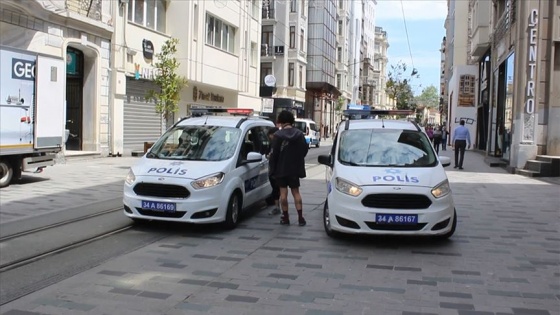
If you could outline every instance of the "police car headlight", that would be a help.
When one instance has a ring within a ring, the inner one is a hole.
[[[436,198],[440,198],[445,196],[449,194],[451,191],[448,180],[445,180],[439,184],[431,190],[432,195]]]
[[[196,180],[191,183],[192,186],[196,189],[200,189],[207,188],[215,186],[219,184],[223,181],[224,177],[225,174],[220,172],[220,173],[213,174]]]
[[[126,184],[130,185],[134,182],[136,178],[135,179],[135,175],[132,170],[133,169],[130,169],[126,177],[125,182]]]
[[[361,194],[363,190],[357,185],[350,182],[337,177],[336,180],[336,189],[341,192],[355,197]]]

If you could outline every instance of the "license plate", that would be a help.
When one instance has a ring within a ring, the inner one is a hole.
[[[414,214],[414,215],[392,214],[376,214],[376,223],[379,224],[396,225],[417,224],[418,222],[418,215]]]
[[[142,208],[144,209],[163,212],[175,212],[176,210],[176,205],[175,203],[163,202],[149,201],[143,200],[142,203]]]

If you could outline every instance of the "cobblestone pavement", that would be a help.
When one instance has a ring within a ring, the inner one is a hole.
[[[459,216],[457,233],[449,240],[437,242],[431,239],[374,237],[347,237],[337,240],[326,237],[322,224],[322,203],[325,197],[324,166],[311,167],[302,187],[307,226],[280,226],[278,216],[270,217],[265,208],[249,217],[234,231],[226,231],[212,227],[190,227],[170,237],[109,261],[99,266],[0,307],[0,313],[8,315],[69,314],[284,314],[326,315],[349,314],[417,315],[421,314],[466,315],[560,315],[560,187],[553,181],[546,181],[509,174],[501,169],[488,167],[479,153],[468,151],[463,172],[447,168]],[[116,167],[121,173],[107,179],[107,183],[126,174],[126,170]],[[444,151],[442,155],[451,155],[454,151]]]

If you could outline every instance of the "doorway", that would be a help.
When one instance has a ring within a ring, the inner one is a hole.
[[[83,82],[84,56],[82,52],[76,49],[68,47],[67,50],[67,67],[66,71],[67,75],[66,82],[66,129],[69,130],[69,135],[66,144],[66,150],[82,150],[83,140]]]

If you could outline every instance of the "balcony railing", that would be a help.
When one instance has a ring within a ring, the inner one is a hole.
[[[492,36],[495,45],[504,37],[504,36],[511,27],[515,21],[516,15],[516,0],[508,0],[506,8],[502,15],[496,24],[495,30]]]
[[[102,16],[102,0],[65,0],[65,7],[68,11],[77,13],[77,14],[85,16],[95,20],[101,20]]]
[[[262,19],[273,19],[275,18],[275,14],[274,8],[267,7],[263,7],[262,10]]]

